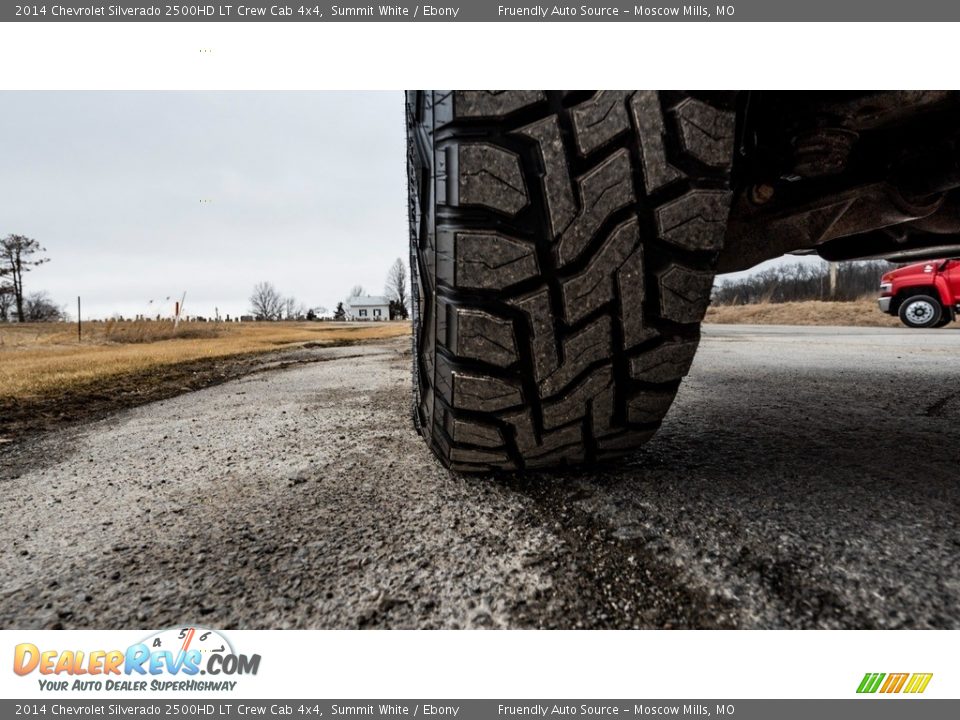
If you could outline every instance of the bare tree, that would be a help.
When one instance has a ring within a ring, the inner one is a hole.
[[[297,299],[291,296],[283,299],[283,308],[282,312],[284,320],[294,320],[300,317],[302,305],[298,306]]]
[[[0,285],[0,322],[5,322],[9,321],[10,311],[14,304],[14,294],[12,285]]]
[[[282,319],[285,306],[285,301],[273,285],[268,282],[261,282],[256,285],[250,298],[251,314],[261,320],[273,321]]]
[[[66,314],[60,306],[56,305],[45,291],[39,291],[27,295],[24,299],[24,313],[27,322],[52,322],[66,319]]]
[[[348,300],[350,298],[363,296],[366,294],[365,290],[362,285],[358,284],[353,286],[348,296]]]
[[[403,319],[408,318],[408,300],[409,302],[407,267],[399,257],[391,266],[388,272],[385,290],[387,296],[395,305],[395,312]]]
[[[23,274],[42,264],[48,262],[50,258],[33,256],[47,251],[35,240],[22,235],[11,234],[0,240],[0,289],[5,288],[13,293],[18,322],[25,322]]]

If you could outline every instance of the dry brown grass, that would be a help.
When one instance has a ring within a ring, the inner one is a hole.
[[[254,323],[183,323],[175,334],[170,322],[108,322],[84,324],[83,342],[78,344],[75,326],[67,324],[0,324],[0,398],[27,400],[59,394],[82,387],[89,387],[118,376],[129,375],[201,360],[223,358],[295,347],[311,343],[330,344],[395,337],[411,333],[409,322],[360,323],[308,322]]]
[[[782,303],[766,303],[732,306],[712,306],[708,309],[705,320],[709,323],[728,324],[755,324],[896,327],[900,326],[900,321],[895,317],[880,312],[875,299],[850,302],[835,302],[813,301]]]
[[[140,343],[174,339],[193,339],[217,337],[223,335],[225,330],[229,330],[231,326],[223,323],[183,323],[176,327],[171,321],[124,321],[110,320],[104,323],[92,324],[95,333],[94,337],[98,338],[103,342],[128,343]]]

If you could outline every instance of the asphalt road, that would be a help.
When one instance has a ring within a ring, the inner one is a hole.
[[[709,326],[693,369],[659,435],[633,461],[613,467],[512,481],[454,477],[436,465],[409,424],[407,342],[315,351],[318,362],[259,373],[0,449],[0,627],[163,627],[190,621],[216,628],[505,627],[960,628],[960,328],[935,331],[737,326]]]

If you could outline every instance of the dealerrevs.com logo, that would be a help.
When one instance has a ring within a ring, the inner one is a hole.
[[[890,694],[902,693],[911,694],[919,694],[924,692],[933,677],[933,673],[871,673],[867,672],[864,676],[855,692],[862,694],[871,694],[875,693]]]
[[[117,691],[121,692],[158,691],[233,691],[238,683],[233,677],[257,674],[261,659],[259,654],[248,655],[236,653],[229,640],[221,632],[199,627],[184,627],[162,631],[122,650],[42,649],[31,643],[21,643],[15,646],[13,669],[18,676],[29,676],[36,673],[40,689],[47,691]]]

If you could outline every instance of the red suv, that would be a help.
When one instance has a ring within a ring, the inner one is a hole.
[[[946,325],[955,319],[960,306],[960,259],[940,259],[906,266],[884,274],[881,280],[879,306],[881,311],[893,315],[898,315],[904,324],[912,328],[938,328]]]

